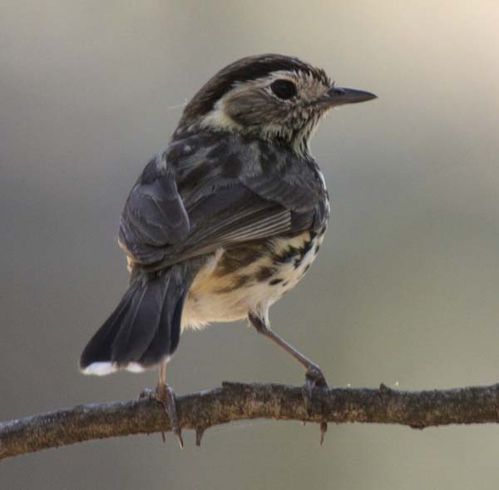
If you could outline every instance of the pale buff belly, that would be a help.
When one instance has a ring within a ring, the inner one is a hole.
[[[307,232],[292,238],[275,238],[267,242],[260,252],[255,254],[255,259],[238,267],[228,266],[234,263],[230,256],[237,256],[238,249],[227,251],[220,249],[196,275],[187,297],[182,316],[182,328],[200,328],[212,322],[227,322],[246,318],[250,311],[266,314],[269,307],[295,286],[305,274],[315,258],[323,238],[323,234],[314,236]]]

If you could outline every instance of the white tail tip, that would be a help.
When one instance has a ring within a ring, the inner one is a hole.
[[[111,374],[116,372],[120,370],[125,370],[134,373],[138,373],[142,372],[146,370],[143,366],[139,364],[134,362],[128,364],[124,366],[119,366],[115,363],[107,362],[95,362],[80,371],[86,375],[93,375],[102,376]]]

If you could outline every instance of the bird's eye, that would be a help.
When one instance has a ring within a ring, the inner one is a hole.
[[[278,79],[273,82],[270,86],[273,93],[278,97],[285,100],[291,98],[296,95],[297,91],[296,85],[292,81],[283,79]]]

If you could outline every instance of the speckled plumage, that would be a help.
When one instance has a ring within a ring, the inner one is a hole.
[[[270,307],[301,280],[315,259],[324,235],[324,229],[318,234],[306,232],[293,236],[282,236],[227,250],[221,249],[219,255],[214,255],[210,262],[196,275],[187,296],[184,311],[183,326],[195,328],[201,327],[211,322],[227,322],[246,318],[251,310],[265,318]],[[233,266],[241,263],[241,255],[245,260],[248,256],[254,260],[244,261],[243,265]]]
[[[149,162],[131,191],[122,214],[118,241],[127,255],[130,273],[130,287],[117,308],[91,340],[82,354],[81,368],[89,374],[106,374],[121,368],[136,371],[166,362],[176,349],[182,328],[198,328],[210,323],[250,318],[268,326],[268,310],[282,295],[294,287],[307,271],[317,254],[325,232],[329,215],[329,200],[323,176],[308,147],[310,135],[320,119],[333,105],[368,100],[373,94],[334,87],[323,71],[294,58],[278,55],[265,55],[243,59],[223,69],[199,91],[188,105],[167,149]],[[272,83],[280,81],[282,97],[273,92]]]

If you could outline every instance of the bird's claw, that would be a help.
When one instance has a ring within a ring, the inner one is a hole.
[[[311,403],[314,389],[319,388],[327,388],[328,386],[324,375],[321,370],[318,366],[311,366],[306,373],[305,380],[305,384],[303,388],[303,395],[305,404],[308,412],[312,404]]]
[[[180,448],[183,449],[184,445],[181,428],[179,422],[176,407],[176,401],[175,394],[172,388],[165,384],[159,383],[154,393],[154,399],[160,403],[161,403],[170,421],[172,431],[175,435],[178,441]]]
[[[139,395],[139,400],[156,400],[155,391],[149,388],[146,388],[142,390]]]
[[[313,393],[315,389],[327,389],[328,387],[325,377],[320,368],[316,365],[311,367],[306,371],[305,382],[303,389],[303,398],[307,412],[310,412],[311,409]],[[327,422],[323,421],[320,424],[320,444],[323,445],[325,434],[327,430]]]

